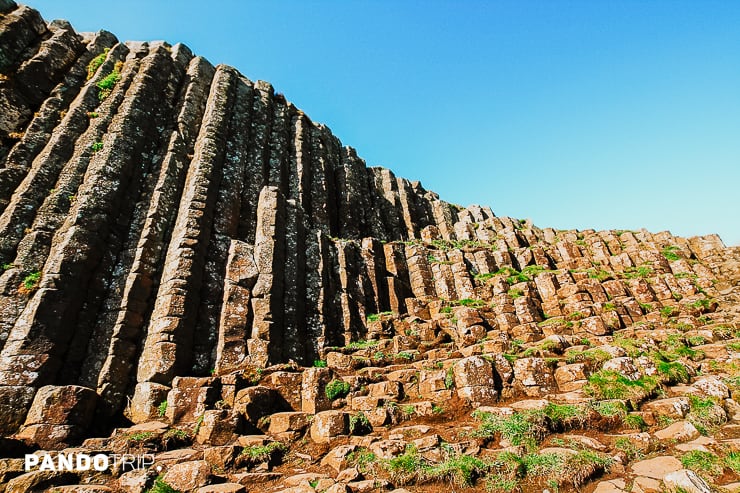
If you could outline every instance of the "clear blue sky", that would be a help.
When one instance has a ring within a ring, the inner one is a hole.
[[[355,147],[368,164],[387,166],[399,175],[420,181],[449,201],[465,205],[473,203],[490,205],[496,214],[531,219],[540,227],[668,230],[684,236],[717,232],[729,246],[740,242],[740,1],[713,1],[591,1],[380,1],[197,1],[131,0],[123,2],[28,0],[46,19],[65,18],[83,32],[106,28],[121,39],[181,41],[212,62],[233,65],[249,78],[267,80],[315,120],[327,124],[344,143]]]

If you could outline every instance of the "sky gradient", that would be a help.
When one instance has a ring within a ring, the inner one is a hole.
[[[212,62],[232,65],[252,80],[266,79],[317,122],[326,123],[344,144],[354,146],[369,165],[389,166],[397,175],[416,180],[452,203],[489,205],[497,215],[532,219],[538,227],[666,230],[685,236],[718,232],[727,245],[740,245],[740,28],[740,2],[724,1],[436,1],[354,0],[338,1],[197,1],[131,0],[124,2],[29,0],[47,20],[66,17],[78,31],[110,30],[122,40],[164,40],[183,43]]]

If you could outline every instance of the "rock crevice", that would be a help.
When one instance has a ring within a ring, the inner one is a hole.
[[[0,1],[0,451],[36,447],[59,449],[85,441],[86,450],[150,446],[174,464],[165,477],[187,491],[236,491],[255,480],[278,481],[270,470],[285,448],[301,449],[310,439],[336,477],[295,481],[318,491],[368,491],[381,484],[360,477],[378,472],[399,484],[405,482],[387,471],[346,467],[353,452],[385,460],[418,452],[426,474],[441,470],[447,459],[473,455],[487,460],[502,451],[522,456],[507,480],[517,481],[537,445],[562,466],[584,460],[584,446],[612,454],[568,481],[576,487],[630,450],[570,432],[596,427],[640,441],[649,433],[631,433],[628,422],[653,431],[652,439],[673,448],[676,435],[694,439],[700,431],[740,420],[740,408],[732,397],[738,381],[740,249],[726,248],[717,235],[681,239],[668,232],[569,230],[536,227],[529,221],[496,216],[489,207],[459,207],[384,168],[370,167],[324,125],[316,123],[264,81],[252,82],[231,66],[213,66],[181,44],[120,42],[108,32],[78,34],[65,22],[45,23],[34,9]],[[0,484],[10,480],[11,491],[26,491],[45,481],[69,482],[70,478],[8,471],[1,463]],[[676,469],[649,479],[638,461],[629,472],[637,483],[699,484],[689,471]],[[531,437],[506,436],[506,419],[519,420]],[[110,484],[155,480],[117,472]],[[622,491],[624,483],[610,482],[596,491]],[[469,481],[500,466],[480,465]],[[667,413],[677,422],[663,428],[660,418]],[[113,425],[132,423],[134,428],[110,432]],[[423,423],[389,430],[409,419]],[[88,438],[102,429],[109,438]],[[316,470],[319,459],[304,464]]]

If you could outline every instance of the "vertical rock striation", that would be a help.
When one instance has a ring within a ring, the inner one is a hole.
[[[571,273],[544,273],[514,286],[524,297],[511,301],[504,280],[480,283],[504,269],[591,269],[595,262],[622,270],[660,260],[656,246],[673,244],[696,258],[715,258],[724,247],[716,236],[689,240],[646,233],[562,233],[496,215],[488,208],[455,206],[384,168],[368,168],[357,153],[263,82],[252,82],[229,66],[214,67],[179,44],[118,42],[111,33],[77,34],[67,22],[45,23],[34,9],[0,0],[0,265],[0,434],[14,433],[22,425],[40,387],[49,395],[81,394],[77,386],[93,390],[98,397],[83,399],[101,417],[119,414],[130,399],[129,417],[150,416],[153,402],[190,378],[227,373],[247,365],[266,366],[276,363],[310,364],[328,348],[368,336],[368,316],[387,311],[429,313],[425,300],[499,299],[489,321],[502,331],[539,323],[544,316],[582,314],[584,330],[606,334],[611,324],[642,316],[638,305],[676,291],[689,292],[665,261],[659,266],[666,279],[661,283],[595,283]],[[591,307],[608,299],[624,300],[607,316]],[[647,259],[645,244],[656,254]]]

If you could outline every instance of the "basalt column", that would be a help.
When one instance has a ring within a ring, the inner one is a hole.
[[[128,408],[129,417],[147,419],[153,402],[161,402],[177,377],[201,377],[291,361],[306,365],[322,357],[323,349],[367,337],[367,317],[384,311],[405,312],[407,297],[474,296],[468,267],[485,262],[488,270],[508,262],[546,261],[545,251],[521,252],[531,239],[511,231],[497,235],[496,227],[509,226],[482,208],[468,210],[441,201],[437,195],[380,167],[369,168],[355,150],[341,142],[327,126],[313,121],[265,81],[251,81],[232,67],[215,67],[183,46],[157,42],[119,42],[110,32],[78,33],[65,20],[46,23],[34,9],[0,0],[0,335],[0,429],[4,434],[19,429],[39,387],[59,387],[40,396],[78,394],[72,387],[86,388],[80,395],[95,395],[95,416],[106,419]],[[442,254],[439,265],[429,261],[435,255],[421,246],[426,231],[437,240],[498,241],[500,252]],[[579,267],[586,260],[571,241],[548,252]]]

